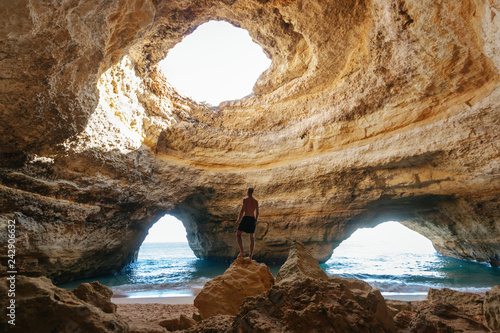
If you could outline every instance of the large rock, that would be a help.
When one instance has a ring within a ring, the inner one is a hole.
[[[494,330],[500,331],[500,285],[494,287],[490,290],[485,293],[484,304],[484,312],[485,318],[490,328]]]
[[[297,240],[292,243],[287,260],[281,267],[277,274],[276,281],[277,284],[288,283],[292,282],[298,279],[307,277],[327,280],[328,278],[327,274],[321,269],[317,260],[309,253],[300,240]]]
[[[32,332],[46,333],[51,332],[67,332],[124,333],[129,331],[128,326],[120,317],[113,313],[106,313],[99,308],[78,298],[70,291],[54,286],[50,280],[44,277],[35,278],[18,275],[15,284],[15,307],[15,327],[6,322],[11,319],[4,315],[0,316],[0,332],[17,332],[21,333]],[[2,295],[7,295],[9,288],[6,279],[1,279],[0,284],[0,291]],[[0,306],[5,310],[9,304],[10,299],[4,296],[0,300]]]
[[[437,304],[441,303],[446,304],[450,304],[452,305],[467,315],[470,316],[479,321],[484,321],[484,316],[483,307],[484,299],[481,295],[473,293],[462,292],[454,290],[448,288],[436,289],[431,288],[428,292],[427,301],[432,304]]]
[[[468,293],[445,288],[441,289],[430,289],[428,294],[427,301],[419,302],[412,302],[408,306],[402,303],[397,310],[392,302],[388,302],[396,310],[394,319],[398,329],[403,332],[421,332],[425,331],[434,332],[489,332],[494,329],[494,322],[488,322],[490,328],[488,328],[486,311],[487,307],[493,317],[497,316],[498,308],[488,308],[486,304],[486,298],[474,293]]]
[[[234,321],[230,332],[341,332],[395,332],[395,327],[390,313],[380,292],[373,289],[364,295],[354,293],[343,285],[329,280],[303,278],[287,284],[276,285],[264,294],[245,299]]]
[[[113,293],[109,288],[96,281],[89,283],[83,283],[78,286],[73,290],[73,294],[80,299],[93,305],[108,313],[115,313],[117,308],[116,304],[112,303],[111,300]]]
[[[234,320],[234,316],[224,315],[217,315],[204,320],[200,322],[196,325],[185,331],[185,333],[221,333],[229,331]]]
[[[161,320],[158,324],[163,327],[168,331],[173,331],[184,330],[188,329],[193,326],[196,325],[196,321],[192,318],[183,314],[178,317],[164,320]]]
[[[376,1],[330,0],[264,1],[192,0],[174,1],[128,0],[48,1],[0,0],[0,209],[0,229],[6,230],[9,219],[17,222],[18,230],[17,250],[24,255],[18,271],[28,274],[45,275],[58,282],[116,273],[134,258],[151,225],[168,212],[180,217],[186,227],[190,246],[200,259],[232,260],[237,252],[234,219],[247,186],[254,185],[261,208],[254,259],[264,262],[285,262],[292,240],[299,239],[320,263],[330,258],[334,248],[358,228],[396,219],[429,238],[441,254],[500,265],[500,187],[498,149],[500,138],[500,9],[497,1],[450,0],[382,0]],[[159,63],[171,49],[201,23],[211,20],[225,20],[245,29],[272,59],[271,67],[259,78],[250,96],[211,107],[183,98],[169,85]],[[1,265],[6,266],[7,252],[0,253]],[[0,243],[5,244],[7,233],[0,233]]]
[[[473,317],[466,314],[461,310],[454,306],[448,303],[437,302],[429,303],[425,302],[416,307],[415,312],[412,316],[408,316],[409,322],[409,326],[404,328],[404,332],[487,332],[491,332],[489,328],[481,321],[477,320]]]
[[[194,301],[194,305],[198,308],[200,314],[203,319],[218,315],[236,315],[245,297],[258,295],[268,290],[273,286],[275,281],[269,269],[265,264],[261,264],[247,258],[238,257],[223,274],[207,282]]]

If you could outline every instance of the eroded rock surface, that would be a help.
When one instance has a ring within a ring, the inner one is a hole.
[[[233,323],[231,332],[385,332],[395,332],[395,327],[390,313],[380,292],[373,289],[364,295],[354,293],[341,284],[332,281],[306,278],[302,278],[289,283],[277,285],[262,295],[245,299]]]
[[[317,261],[307,250],[301,242],[298,240],[293,242],[289,252],[289,255],[286,261],[281,267],[276,277],[276,284],[288,283],[298,279],[307,277],[312,278],[327,280],[328,278],[327,274],[322,270]]]
[[[393,312],[394,316],[394,320],[398,331],[405,332],[420,332],[424,331],[435,332],[496,332],[498,329],[498,292],[499,288],[496,286],[486,293],[484,297],[478,294],[457,291],[448,288],[438,289],[430,289],[426,301],[405,302],[386,300],[386,302]]]
[[[116,313],[117,305],[111,302],[111,298],[113,293],[110,289],[95,280],[94,282],[88,283],[83,283],[78,286],[72,291],[74,295],[80,299],[93,305],[99,308],[107,313]]]
[[[229,331],[234,320],[234,316],[224,315],[216,315],[218,316],[211,317],[202,321],[196,325],[185,331],[185,333],[211,333],[215,332],[220,333]]]
[[[484,303],[484,313],[486,321],[491,329],[494,330],[500,331],[500,286],[495,286],[485,294]]]
[[[96,306],[77,297],[70,291],[56,287],[48,278],[43,277],[35,278],[18,275],[15,284],[15,304],[16,308],[15,315],[15,326],[7,323],[8,317],[4,315],[0,317],[0,331],[5,332],[91,332],[102,333],[106,332],[125,333],[129,331],[127,323],[114,313],[108,313],[103,311],[100,306]],[[1,279],[0,284],[0,292],[6,296],[9,288],[6,279]],[[6,297],[1,297],[0,302],[2,309],[6,309],[10,299]]]
[[[274,285],[275,280],[266,264],[261,264],[247,258],[238,257],[223,274],[207,282],[201,291],[194,300],[194,304],[203,319],[219,315],[236,315],[245,297],[258,295],[270,289]]]
[[[484,303],[484,297],[478,294],[462,292],[456,291],[448,288],[436,289],[431,288],[428,292],[427,301],[432,304],[444,303],[452,305],[467,315],[472,317],[479,321],[484,321],[484,313],[483,309]]]
[[[0,29],[0,228],[5,229],[9,219],[17,221],[19,271],[25,274],[45,275],[58,282],[117,272],[134,258],[151,225],[168,211],[183,220],[191,248],[201,259],[232,260],[238,252],[234,237],[236,215],[246,186],[254,185],[261,207],[254,258],[261,262],[284,262],[292,241],[298,238],[319,262],[327,260],[336,246],[358,228],[396,219],[430,239],[441,254],[500,265],[499,137],[500,129],[500,9],[496,1],[390,0],[207,1],[95,0],[81,2],[48,0],[41,2],[0,0],[2,15]],[[271,67],[258,79],[251,96],[212,108],[179,96],[157,65],[174,45],[199,25],[210,20],[225,20],[246,29],[272,60]],[[5,253],[0,255],[5,267]]]
[[[468,315],[450,303],[435,302],[433,303],[424,303],[417,306],[415,311],[407,328],[405,328],[404,332],[420,332],[424,331],[433,332],[491,332],[491,330],[482,322]]]

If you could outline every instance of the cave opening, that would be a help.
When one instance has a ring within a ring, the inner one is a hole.
[[[178,219],[173,216],[167,214],[161,218],[149,229],[148,234],[143,242],[147,244],[150,243],[187,243],[187,235],[186,230],[182,222]]]
[[[159,66],[165,75],[169,83],[173,85],[180,94],[188,97],[198,102],[217,106],[221,101],[240,99],[251,94],[254,85],[259,77],[270,65],[271,61],[265,54],[260,46],[254,42],[247,31],[224,21],[210,21],[197,27],[194,32],[187,36],[170,50],[165,59],[160,62]]]
[[[119,298],[113,300],[117,302],[127,302],[133,299],[139,299],[154,297],[175,297],[174,302],[192,302],[192,298],[200,291],[206,282],[223,273],[228,267],[229,263],[214,262],[201,259],[195,256],[188,243],[187,236],[187,230],[183,222],[176,217],[166,214],[155,222],[149,229],[148,234],[140,246],[136,260],[125,267],[115,276],[101,278],[102,282],[112,289],[115,294],[122,295],[123,300]]]
[[[441,288],[445,287],[462,291],[483,293],[494,285],[500,276],[500,270],[481,263],[467,261],[440,255],[435,250],[430,240],[400,223],[395,221],[391,221],[378,224],[372,228],[361,228],[357,230],[334,250],[332,257],[322,266],[329,276],[333,275],[364,280],[374,287],[380,290],[385,298],[405,300],[420,300],[425,298],[430,288]]]

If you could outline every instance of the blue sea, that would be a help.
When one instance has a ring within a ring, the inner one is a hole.
[[[442,256],[435,252],[430,241],[394,222],[392,228],[401,229],[399,233],[393,234],[389,232],[391,224],[378,225],[378,233],[386,237],[375,237],[376,228],[368,229],[359,229],[352,237],[345,241],[335,250],[331,259],[321,265],[326,274],[362,279],[380,290],[386,298],[416,299],[425,297],[429,288],[449,288],[462,291],[473,292],[482,294],[496,285],[500,285],[500,268],[493,268],[486,264],[466,261]],[[131,297],[149,297],[194,296],[211,279],[221,274],[229,267],[230,263],[224,263],[201,260],[195,257],[187,243],[144,243],[141,247],[137,261],[129,265],[115,275],[70,283],[60,286],[71,289],[83,282],[98,281],[112,289],[115,294]],[[275,277],[280,266],[270,266],[271,271]]]

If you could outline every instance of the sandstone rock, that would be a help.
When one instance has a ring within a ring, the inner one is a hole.
[[[465,314],[456,307],[448,303],[429,303],[425,302],[418,308],[408,327],[403,332],[487,332],[491,331],[481,322],[472,317]],[[400,323],[399,317],[398,322]]]
[[[15,218],[19,226],[18,251],[24,254],[22,273],[45,275],[58,282],[116,273],[133,259],[152,224],[168,212],[180,217],[187,229],[190,246],[200,259],[231,260],[235,256],[234,216],[247,185],[254,185],[262,207],[256,235],[258,246],[253,258],[263,262],[285,262],[292,239],[299,239],[319,262],[327,261],[335,247],[359,227],[396,219],[430,239],[441,254],[500,265],[500,185],[498,160],[500,96],[500,9],[496,1],[448,0],[364,1],[339,0],[281,1],[210,1],[93,0],[68,3],[60,1],[1,0],[0,49],[0,229]],[[212,19],[225,20],[244,28],[272,60],[270,68],[258,80],[251,96],[209,108],[177,94],[158,64],[172,48],[201,23]],[[6,254],[0,252],[0,260],[5,267]]]
[[[393,318],[397,315],[402,312],[410,312],[411,314],[413,307],[412,302],[408,301],[386,299],[385,302],[393,317]]]
[[[428,292],[427,301],[432,304],[445,303],[453,305],[466,315],[470,316],[479,321],[483,321],[484,317],[483,308],[484,298],[478,294],[462,292],[454,290],[448,288],[436,289],[431,288]]]
[[[93,305],[108,313],[116,313],[116,304],[112,303],[111,300],[113,293],[110,289],[95,280],[94,282],[88,283],[83,283],[78,286],[71,292],[80,299]]]
[[[410,310],[404,310],[396,313],[393,319],[397,330],[403,332],[408,332],[407,330],[410,326],[412,321],[415,317],[415,312],[414,312]]]
[[[159,325],[163,327],[169,331],[176,331],[188,329],[193,326],[196,325],[196,321],[192,318],[189,317],[185,315],[182,315],[177,318],[163,320],[158,323]]]
[[[6,315],[0,317],[0,331],[5,332],[90,332],[128,332],[128,325],[114,313],[105,313],[99,308],[78,298],[70,291],[54,286],[50,280],[44,277],[35,278],[18,275],[16,281],[16,288],[15,302],[16,308],[15,327],[8,324]],[[0,283],[0,292],[6,296],[8,288],[5,278]],[[0,300],[1,307],[5,309],[9,300],[3,296]]]
[[[265,264],[261,264],[247,258],[238,257],[223,274],[207,282],[201,291],[194,300],[194,304],[198,309],[201,316],[204,319],[217,315],[236,315],[242,302],[245,297],[257,295],[270,289],[274,284],[274,278],[269,269]]]
[[[370,299],[374,298],[380,299],[384,299],[384,302],[372,302],[370,310],[374,312],[378,319],[384,327],[393,327],[393,319],[394,315],[392,309],[388,306],[387,302],[383,297],[378,289],[371,287],[371,285],[364,281],[354,278],[345,278],[337,276],[330,276],[329,281],[333,282],[339,285],[343,288],[347,288],[351,292],[358,297],[362,299]]]
[[[257,296],[246,298],[241,307],[229,332],[382,332],[395,332],[395,327],[391,316],[379,291],[373,290],[365,296],[356,295],[343,285],[327,280],[304,278],[290,283],[276,285],[267,292]]]
[[[326,273],[320,267],[317,260],[309,253],[300,240],[297,240],[292,243],[287,260],[281,267],[277,274],[276,281],[277,284],[288,283],[292,282],[297,279],[308,277],[326,280],[328,277]]]
[[[371,285],[364,281],[359,279],[353,278],[346,278],[333,275],[328,279],[331,281],[342,285],[353,292],[357,293],[364,294],[368,293],[374,290],[374,289]]]
[[[188,333],[217,333],[228,332],[234,320],[234,316],[224,315],[218,315],[211,317],[200,322],[197,324],[184,332]]]
[[[484,313],[486,321],[491,329],[494,330],[500,331],[500,286],[495,286],[490,290],[486,292],[484,300]]]

